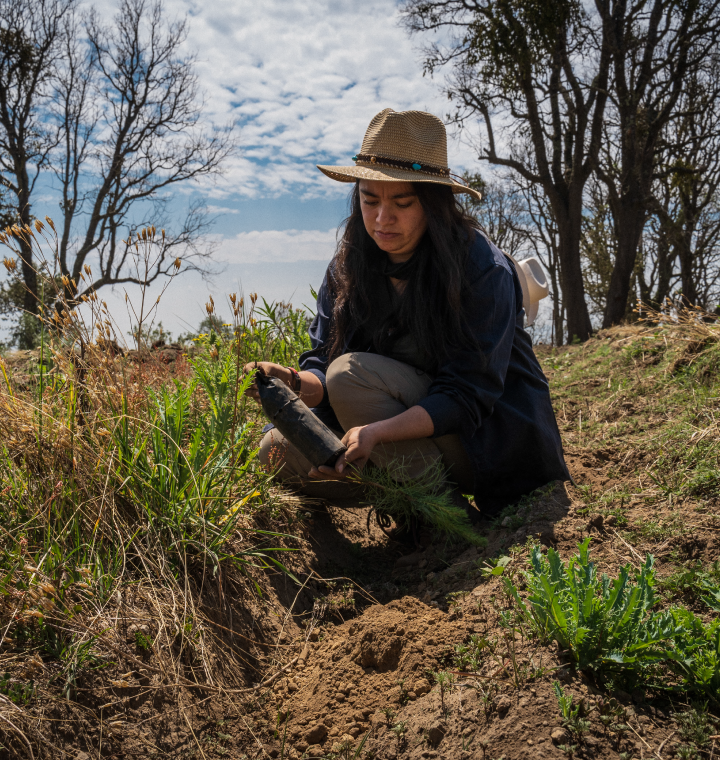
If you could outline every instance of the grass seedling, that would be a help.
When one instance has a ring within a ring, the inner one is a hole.
[[[446,710],[444,701],[446,693],[451,692],[454,687],[456,678],[453,674],[447,671],[441,671],[433,674],[435,682],[438,686],[441,699],[441,708],[444,714]]]
[[[396,712],[391,708],[391,707],[387,706],[381,709],[382,714],[385,716],[386,724],[389,728],[397,716]]]
[[[399,746],[403,746],[406,741],[407,721],[401,721],[394,725],[391,729],[392,733],[396,736]]]

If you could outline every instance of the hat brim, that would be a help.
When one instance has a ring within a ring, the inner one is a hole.
[[[349,183],[361,179],[381,181],[395,181],[418,182],[447,185],[456,194],[467,193],[479,201],[482,197],[481,193],[449,178],[437,177],[412,171],[387,167],[372,168],[363,166],[327,166],[317,165],[318,169],[330,178],[337,181]]]

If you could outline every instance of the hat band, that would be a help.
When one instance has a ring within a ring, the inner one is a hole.
[[[358,154],[351,159],[359,165],[367,165],[373,167],[379,166],[384,167],[401,169],[411,171],[420,172],[436,176],[448,178],[450,174],[449,168],[440,166],[417,162],[400,160],[367,154]]]

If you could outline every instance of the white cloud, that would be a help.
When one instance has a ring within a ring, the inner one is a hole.
[[[240,209],[211,204],[207,204],[207,212],[212,215],[238,214]]]
[[[290,262],[305,261],[329,261],[334,253],[336,242],[336,228],[325,231],[317,230],[278,230],[243,232],[233,237],[221,238],[215,257],[217,261],[229,264]]]
[[[434,80],[423,77],[419,53],[400,24],[397,5],[391,0],[365,0],[361,3],[344,0],[216,0],[211,3],[170,0],[167,7],[171,14],[189,12],[190,46],[199,54],[198,73],[208,100],[204,112],[216,123],[237,122],[240,126],[241,154],[228,162],[225,179],[206,188],[206,193],[216,196],[267,197],[292,192],[304,197],[340,195],[346,191],[314,169],[317,162],[347,163],[358,149],[370,118],[383,108],[428,110],[442,117],[449,106]],[[473,150],[458,141],[450,141],[450,164],[456,171],[474,162]]]

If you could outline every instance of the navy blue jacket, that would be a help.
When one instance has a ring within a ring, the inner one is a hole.
[[[466,271],[471,293],[468,304],[468,322],[481,350],[459,349],[442,363],[425,397],[418,404],[428,412],[434,424],[434,437],[458,433],[474,467],[476,504],[484,511],[492,513],[525,494],[551,481],[570,479],[563,455],[561,440],[551,403],[548,383],[534,354],[530,338],[525,330],[521,288],[513,263],[479,231],[472,246]],[[333,298],[326,274],[317,298],[317,314],[309,330],[312,349],[301,356],[300,368],[315,374],[324,385],[328,363],[326,354],[330,333]],[[326,424],[339,429],[326,395],[315,411]]]

